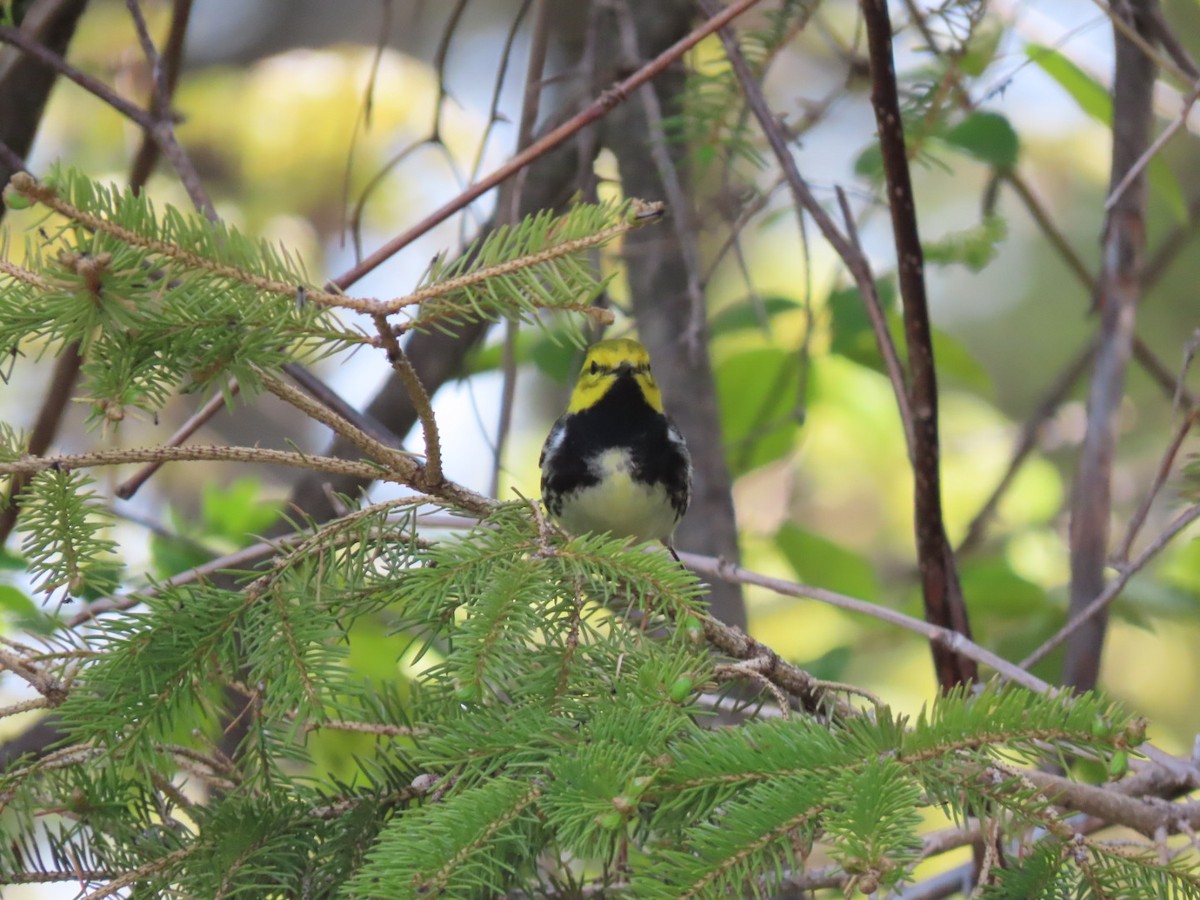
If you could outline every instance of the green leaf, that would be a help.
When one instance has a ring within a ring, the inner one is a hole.
[[[253,536],[264,531],[277,519],[281,504],[277,501],[266,501],[262,499],[262,485],[256,478],[242,478],[226,487],[211,484],[205,487],[201,505],[204,529],[207,534],[228,538],[242,546],[253,542]]]
[[[714,337],[746,330],[759,330],[769,333],[771,322],[776,316],[784,313],[801,311],[804,306],[793,298],[781,296],[768,296],[756,302],[747,299],[727,307],[712,318],[709,324],[710,335]]]
[[[1027,56],[1066,91],[1086,114],[1109,128],[1112,124],[1112,99],[1108,90],[1056,49],[1033,44],[1026,47]],[[1151,159],[1147,171],[1147,178],[1155,194],[1163,199],[1177,221],[1182,222],[1188,218],[1187,205],[1177,178],[1160,155]]]
[[[992,391],[991,379],[987,371],[974,357],[962,342],[947,332],[934,328],[932,332],[932,341],[936,366],[939,377],[954,381],[961,385],[989,395]],[[906,354],[901,352],[902,358],[906,358]]]
[[[1000,41],[1007,34],[1006,30],[1001,24],[990,19],[985,19],[983,23],[974,28],[963,53],[957,59],[958,68],[964,73],[972,77],[980,77],[995,60]]]
[[[1026,48],[1027,57],[1038,66],[1067,92],[1084,112],[1107,126],[1112,124],[1112,101],[1108,90],[1059,51],[1043,45],[1029,44]]]
[[[828,302],[833,318],[831,351],[873,370],[886,374],[884,365],[864,304],[856,287],[847,287],[831,293]],[[934,327],[931,337],[938,374],[978,391],[991,393],[991,380],[986,370],[956,337]],[[887,315],[888,327],[902,364],[906,364],[907,354],[902,317],[899,312],[891,311]],[[894,290],[889,281],[881,281],[876,284],[885,311],[894,305]]]
[[[872,564],[860,554],[828,539],[788,522],[780,528],[775,537],[776,546],[784,555],[801,581],[874,602],[882,592]]]
[[[538,331],[522,330],[518,332],[515,344],[514,358],[518,365],[534,364],[539,370],[559,383],[568,383],[575,374],[582,356],[577,346],[576,336],[564,329],[547,329]],[[504,339],[488,344],[471,353],[468,358],[462,377],[488,372],[500,372],[503,366],[504,352]]]
[[[26,563],[24,559],[7,548],[0,548],[0,571],[21,571],[25,569]]]
[[[54,618],[48,615],[23,591],[12,585],[0,585],[0,613],[6,613],[15,627],[22,630],[44,635],[54,632],[57,623]]]
[[[881,147],[873,141],[857,157],[854,164],[854,172],[857,176],[872,182],[877,182],[882,180],[884,172]]]
[[[995,112],[979,111],[971,114],[943,135],[943,140],[978,160],[1003,171],[1011,170],[1017,163],[1020,148],[1018,135],[1006,117]]]
[[[1146,173],[1149,184],[1155,194],[1165,201],[1169,210],[1177,223],[1185,223],[1189,217],[1186,201],[1179,181],[1163,157],[1159,154],[1151,159]]]
[[[1046,611],[1052,604],[1041,587],[1019,576],[1003,561],[995,559],[964,562],[961,572],[963,594],[968,599],[973,614],[1024,620],[1029,616]]]
[[[797,354],[774,348],[765,348],[736,355],[718,365],[716,372],[717,392],[726,444],[726,454],[734,477],[783,456],[793,448],[798,426],[796,412],[799,402],[799,359]]]
[[[152,534],[150,541],[151,562],[156,576],[160,578],[167,578],[196,567],[213,559],[215,554],[208,551],[196,541],[181,536],[177,537],[160,534]]]
[[[923,249],[927,263],[944,265],[961,264],[973,272],[979,272],[995,258],[997,246],[1007,238],[1007,221],[998,215],[987,215],[979,225],[945,235],[937,240],[923,243]]]
[[[859,290],[852,285],[833,291],[829,296],[827,304],[832,316],[832,330],[831,351],[868,367],[882,371],[882,360],[879,354],[869,316]],[[876,281],[876,289],[882,306],[885,311],[895,307],[895,288],[889,280]]]

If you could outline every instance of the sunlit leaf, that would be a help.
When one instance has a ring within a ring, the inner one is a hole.
[[[1111,125],[1112,113],[1112,101],[1108,90],[1058,50],[1038,44],[1030,44],[1025,47],[1028,58],[1045,72],[1068,93],[1085,113],[1106,125]]]

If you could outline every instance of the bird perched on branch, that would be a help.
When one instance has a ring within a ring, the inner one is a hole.
[[[565,413],[554,423],[540,455],[542,498],[552,517],[570,533],[605,532],[642,541],[660,540],[675,554],[670,538],[689,505],[691,486],[691,461],[683,437],[663,409],[662,394],[651,373],[649,356],[643,344],[627,338],[598,342],[589,348]]]

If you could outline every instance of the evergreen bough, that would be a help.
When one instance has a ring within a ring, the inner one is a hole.
[[[147,896],[446,897],[625,895],[646,898],[770,895],[786,884],[873,892],[912,880],[934,817],[984,825],[982,841],[1020,850],[993,872],[985,897],[1200,897],[1200,884],[1187,855],[1166,862],[1144,845],[1123,850],[1085,836],[1029,778],[1036,763],[1090,759],[1120,776],[1142,724],[1100,696],[1043,695],[995,684],[938,698],[913,721],[879,705],[860,710],[834,697],[810,710],[782,708],[769,690],[720,727],[715,712],[727,670],[705,641],[704,586],[665,554],[599,536],[564,537],[549,528],[531,503],[493,503],[447,483],[426,483],[419,463],[360,440],[376,457],[356,466],[422,491],[299,528],[260,570],[143,582],[119,568],[105,506],[80,468],[150,458],[160,451],[112,452],[44,460],[24,456],[23,437],[5,428],[0,473],[34,476],[20,497],[26,568],[39,589],[57,599],[100,595],[104,612],[66,628],[67,606],[42,614],[27,643],[5,641],[0,660],[37,694],[5,714],[52,708],[66,736],[51,753],[12,764],[0,779],[0,883],[70,880],[98,897],[129,888]],[[0,343],[24,354],[55,353],[74,342],[85,349],[84,381],[95,423],[116,427],[128,413],[152,415],[181,390],[272,392],[285,365],[389,342],[341,321],[345,310],[367,313],[396,332],[512,317],[538,322],[541,310],[584,311],[605,282],[588,264],[587,251],[654,216],[638,204],[579,206],[562,216],[537,215],[489,238],[459,263],[434,265],[414,296],[384,300],[351,299],[310,284],[291,255],[239,233],[62,170],[42,183],[21,175],[8,190],[11,200],[42,204],[48,215],[19,263],[0,263]],[[476,515],[477,523],[433,542],[417,523],[429,510]],[[255,448],[211,448],[190,458],[277,461]],[[216,748],[225,730],[243,734],[232,758]]]

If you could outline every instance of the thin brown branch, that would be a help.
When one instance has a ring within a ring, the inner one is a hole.
[[[1116,578],[1102,588],[1087,604],[1071,605],[1068,622],[1020,663],[1021,668],[1028,668],[1043,659],[1046,655],[1097,616],[1101,615],[1124,588],[1130,579],[1169,544],[1174,538],[1200,516],[1200,505],[1194,505],[1181,512],[1134,560],[1120,567]]]
[[[900,359],[877,292],[860,293],[875,335],[877,344],[896,397],[904,430],[909,458],[912,463],[915,444],[912,413],[909,403],[908,389]],[[837,190],[837,197],[846,227],[848,238],[860,256],[866,259],[858,235],[857,227],[844,190],[839,186]]]
[[[422,427],[425,446],[425,489],[436,489],[443,479],[440,438],[430,396],[392,330],[385,316],[380,314],[373,317],[377,329],[387,353],[388,361],[404,386]]]
[[[157,122],[150,113],[118,95],[106,84],[74,67],[59,55],[24,33],[21,29],[8,26],[0,26],[0,42],[16,47],[54,69],[150,133],[154,132]]]
[[[1048,212],[1024,179],[1014,172],[1005,176],[1007,182],[1015,191],[1043,235],[1052,245],[1090,297],[1096,297],[1097,281],[1081,257],[1054,223]],[[1164,241],[1159,254],[1144,270],[1143,283],[1147,289],[1182,247],[1188,234],[1200,220],[1200,199],[1191,205],[1191,223],[1188,229],[1178,229]],[[1168,396],[1173,396],[1176,384],[1174,376],[1169,369],[1143,340],[1135,335],[1133,347],[1134,358],[1142,368]]]
[[[1102,267],[1098,283],[1101,329],[1087,405],[1088,421],[1072,491],[1070,534],[1071,573],[1069,618],[1082,620],[1067,642],[1062,681],[1083,691],[1096,686],[1108,616],[1103,606],[1084,619],[1081,612],[1106,590],[1104,571],[1109,551],[1113,463],[1117,440],[1117,417],[1124,393],[1127,364],[1132,352],[1136,308],[1141,295],[1141,266],[1145,235],[1146,182],[1143,172],[1137,175],[1108,212],[1103,239]],[[1140,43],[1128,38],[1131,28],[1143,34],[1148,29],[1145,11],[1153,5],[1153,0],[1141,0],[1111,11],[1116,47],[1114,87],[1112,168],[1109,184],[1117,186],[1134,166],[1149,144],[1153,91],[1158,70]]]
[[[649,142],[649,149],[667,205],[671,211],[670,224],[675,233],[675,242],[686,276],[686,290],[690,305],[690,315],[683,339],[693,357],[701,351],[700,343],[704,335],[706,310],[701,280],[701,266],[696,242],[699,230],[691,196],[685,189],[667,143],[663,109],[654,85],[647,83],[637,89],[637,98],[643,109],[642,117]],[[637,25],[628,0],[621,0],[612,5],[617,22],[621,55],[633,65],[640,63]],[[718,8],[704,10],[710,15],[719,12]]]
[[[1153,159],[1164,148],[1166,144],[1184,125],[1193,107],[1200,98],[1200,85],[1199,84],[1186,99],[1178,116],[1172,120],[1134,162],[1112,189],[1105,202],[1104,209],[1107,214],[1117,205],[1127,189],[1140,177]]]
[[[171,109],[172,90],[165,63],[158,53],[137,0],[126,0],[126,5],[133,20],[140,44],[151,71],[151,109],[156,123],[150,134],[163,156],[170,161],[195,207],[212,222],[219,220],[215,208],[189,156],[176,137]],[[177,77],[180,60],[174,62]],[[186,30],[186,17],[179,27]],[[181,44],[183,37],[181,33],[177,39]]]
[[[1183,418],[1161,459],[1150,487],[1127,527],[1125,534],[1114,556],[1114,562],[1120,567],[1128,563],[1133,544],[1145,520],[1154,501],[1169,475],[1179,451],[1185,439],[1200,418],[1200,410],[1192,409]]]
[[[376,462],[391,469],[407,482],[412,483],[420,476],[420,466],[411,455],[375,440],[301,390],[277,378],[261,373],[264,387],[280,399],[304,413],[311,418],[324,424]]]
[[[1097,817],[1110,824],[1128,827],[1150,838],[1155,838],[1160,834],[1172,834],[1185,833],[1200,827],[1200,803],[1150,803],[1121,793],[1110,788],[1078,782],[1056,775],[1036,770],[1020,769],[1020,777],[1036,786],[1045,798],[1056,805]]]
[[[547,0],[536,0],[521,111],[517,134],[516,151],[520,151],[531,145],[540,107],[541,93],[549,36]],[[518,368],[516,358],[516,346],[519,324],[509,319],[506,324],[501,367],[502,383],[493,454],[493,463],[489,494],[495,498],[499,494],[504,452],[511,428],[516,395]],[[489,115],[489,130],[497,119],[500,94],[508,59],[519,24],[533,0],[526,0],[520,12],[510,29],[503,52]],[[496,223],[501,226],[514,224],[519,220],[518,212],[526,180],[530,169],[521,169],[515,178],[503,209],[498,209]],[[481,141],[477,154],[475,176],[485,148],[485,141]]]
[[[187,419],[165,443],[164,446],[176,447],[181,445],[215,415],[227,403],[224,393],[217,393],[203,407]],[[118,486],[114,492],[118,498],[127,500],[134,496],[141,486],[161,468],[162,462],[154,462],[145,466]],[[229,396],[237,395],[239,388],[236,380],[231,380],[228,387]]]
[[[151,875],[166,871],[198,850],[202,845],[195,843],[181,849],[174,851],[120,875],[98,890],[83,895],[85,900],[101,900]]]
[[[160,57],[161,85],[156,83],[155,98],[166,98],[167,104],[163,112],[169,111],[170,99],[174,93],[182,67],[184,42],[190,18],[193,0],[174,0],[168,34]],[[135,155],[130,176],[130,184],[137,189],[147,182],[160,154],[159,146],[148,133],[143,133],[143,138]]]
[[[732,565],[719,559],[680,552],[681,561],[689,568],[703,576],[763,587],[785,596],[807,598],[883,621],[922,636],[933,645],[961,655],[992,668],[1005,679],[1041,693],[1051,690],[1050,685],[972,641],[961,634],[942,627],[863,600],[821,588],[767,576]]]
[[[361,412],[353,407],[339,394],[307,368],[298,363],[288,363],[283,366],[283,371],[304,391],[323,406],[375,441],[396,450],[403,450],[403,440],[388,429],[367,412]]]
[[[787,134],[767,103],[761,87],[730,29],[722,28],[718,33],[731,67],[746,98],[746,102],[759,124],[776,160],[797,207],[812,217],[825,239],[843,261],[864,298],[874,298],[875,306],[879,306],[877,290],[868,260],[854,241],[842,233],[832,217],[817,200],[799,171],[789,145]],[[709,16],[718,8],[714,0],[697,0]],[[908,406],[902,391],[896,391],[898,408],[903,416]]]
[[[930,322],[923,273],[923,258],[892,54],[892,31],[886,0],[862,0],[861,6],[866,27],[872,78],[871,98],[879,135],[897,256],[897,268],[908,352],[909,398],[913,419],[914,514],[918,563],[922,580],[926,619],[969,638],[970,629],[953,552],[946,535],[941,506],[937,383]],[[938,643],[932,647],[940,686],[944,691],[975,678],[978,670],[972,661],[953,655]]]
[[[755,5],[760,0],[739,0],[702,24],[633,74],[614,85],[585,109],[541,138],[484,179],[471,187],[377,250],[361,262],[330,282],[337,289],[344,290],[419,237],[497,186],[541,156],[605,115],[614,107],[626,100],[630,93],[657,75],[706,37]]]

